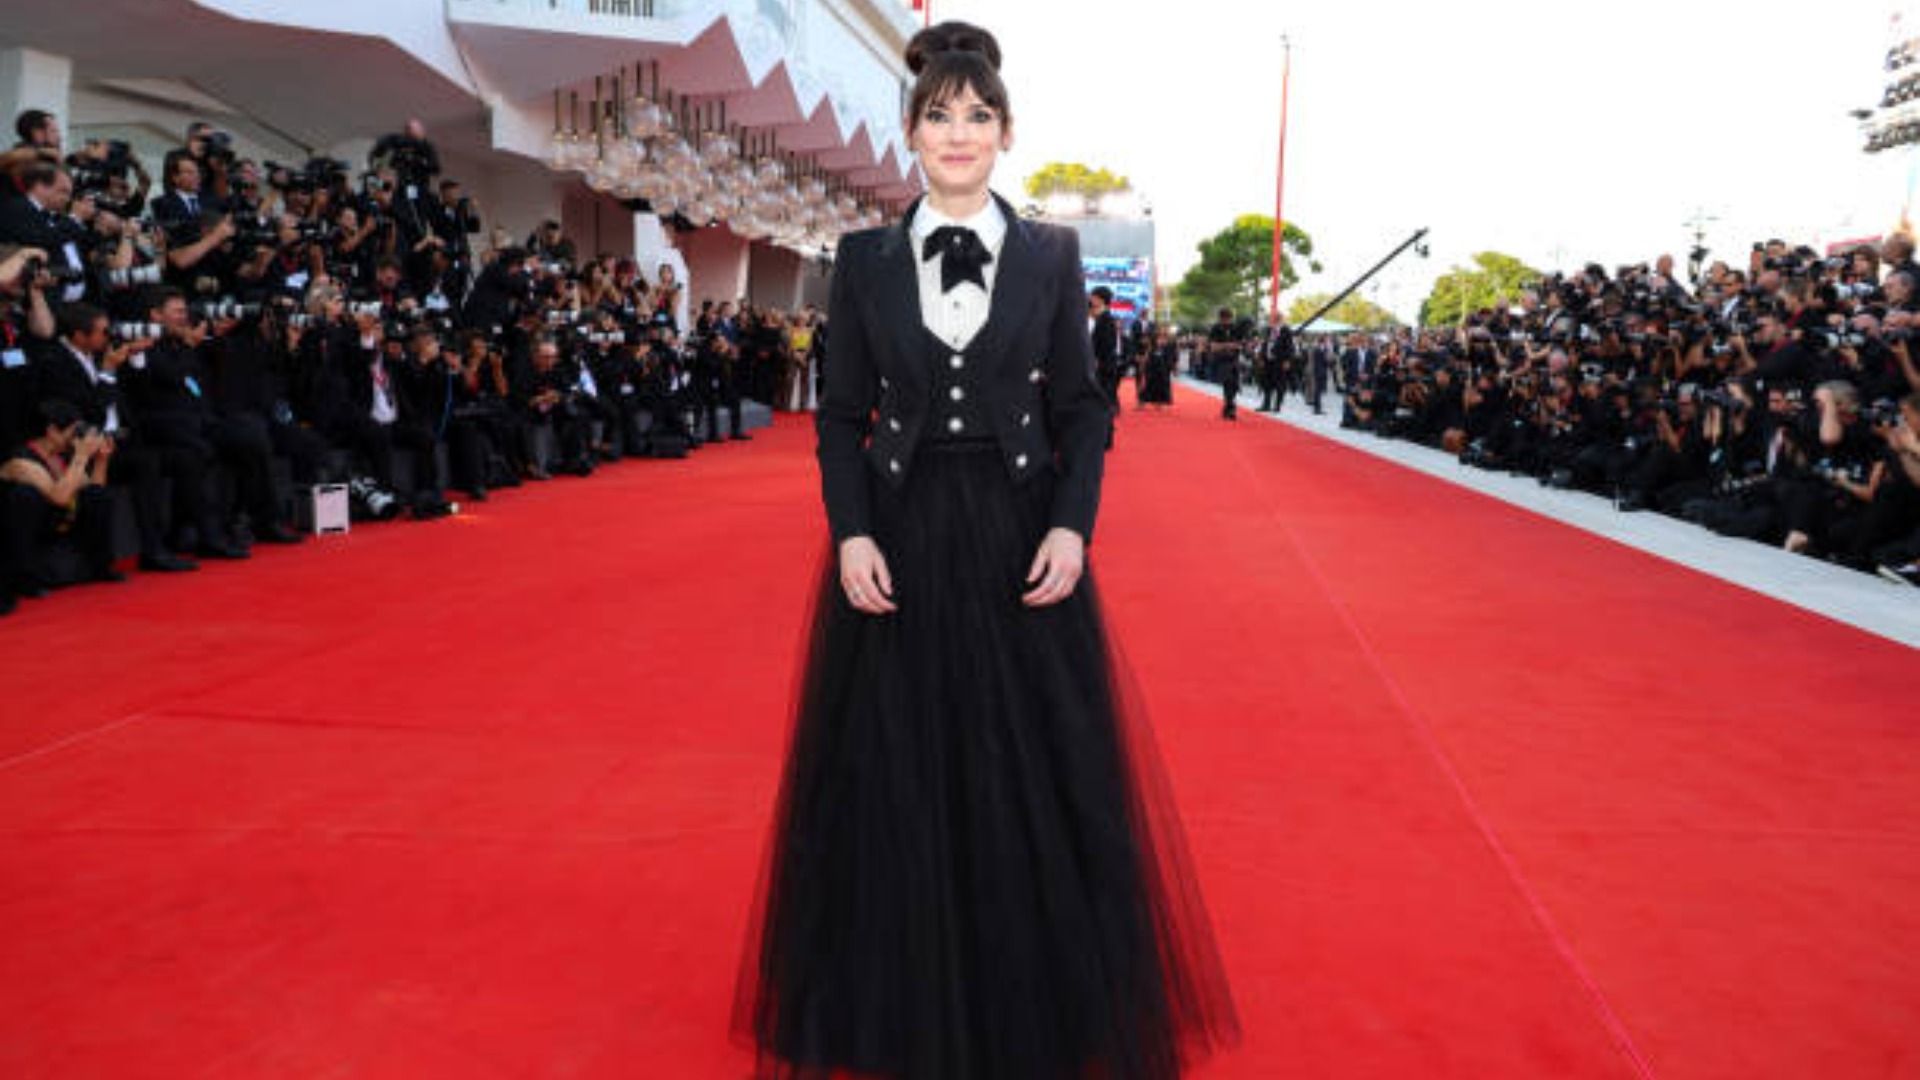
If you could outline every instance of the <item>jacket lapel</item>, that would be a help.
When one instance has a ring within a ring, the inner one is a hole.
[[[1004,352],[1011,336],[1024,327],[1040,299],[1037,242],[1031,225],[1019,216],[1008,202],[996,193],[991,195],[999,205],[1006,223],[1006,231],[998,257],[1000,264],[995,276],[987,321],[970,347],[982,358],[990,359]],[[1035,357],[1016,357],[1022,363],[1031,363]]]
[[[920,359],[925,353],[918,267],[910,232],[910,223],[920,200],[916,199],[897,224],[886,231],[878,248],[879,267],[876,308],[880,315],[879,324],[888,328],[893,346],[890,357],[897,362],[882,365],[894,369],[900,377],[918,384],[925,381]]]

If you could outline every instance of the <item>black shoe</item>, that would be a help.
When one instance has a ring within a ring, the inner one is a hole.
[[[753,437],[749,434],[742,432],[731,434],[731,438],[735,440],[750,441]]]
[[[552,474],[542,467],[538,466],[530,466],[527,472],[527,478],[534,481],[544,481],[552,479]]]
[[[89,580],[100,583],[124,583],[129,579],[125,573],[109,565],[94,571]]]
[[[467,490],[467,494],[470,501],[478,503],[488,501],[488,493],[486,487],[475,487]]]
[[[181,572],[194,571],[199,568],[198,564],[190,560],[166,551],[141,556],[138,564],[140,569],[147,572]]]
[[[10,593],[0,589],[0,616],[8,615],[16,609],[18,600]]]
[[[258,543],[287,544],[298,544],[304,540],[304,536],[297,532],[289,530],[276,523],[254,529],[254,540]]]
[[[230,543],[202,543],[194,550],[197,556],[207,559],[242,560],[250,558],[250,552],[246,549]]]

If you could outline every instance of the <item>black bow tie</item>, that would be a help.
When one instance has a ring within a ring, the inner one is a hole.
[[[930,258],[937,252],[942,257],[941,274],[943,294],[963,282],[970,281],[986,290],[983,268],[993,257],[973,229],[949,225],[936,228],[925,239],[921,256],[923,260]]]

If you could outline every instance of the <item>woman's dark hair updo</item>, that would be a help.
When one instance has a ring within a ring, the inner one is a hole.
[[[986,104],[999,114],[1003,126],[1011,121],[1008,93],[999,73],[1001,50],[994,36],[985,29],[961,21],[947,21],[918,31],[906,46],[905,60],[910,71],[917,77],[909,98],[908,131],[917,125],[928,106],[952,100],[969,88]]]

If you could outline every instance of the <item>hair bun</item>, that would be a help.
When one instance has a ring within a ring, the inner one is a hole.
[[[978,53],[995,72],[1000,70],[1002,55],[997,40],[985,29],[961,21],[947,21],[918,31],[907,45],[905,58],[909,71],[918,77],[938,55],[949,53]]]

